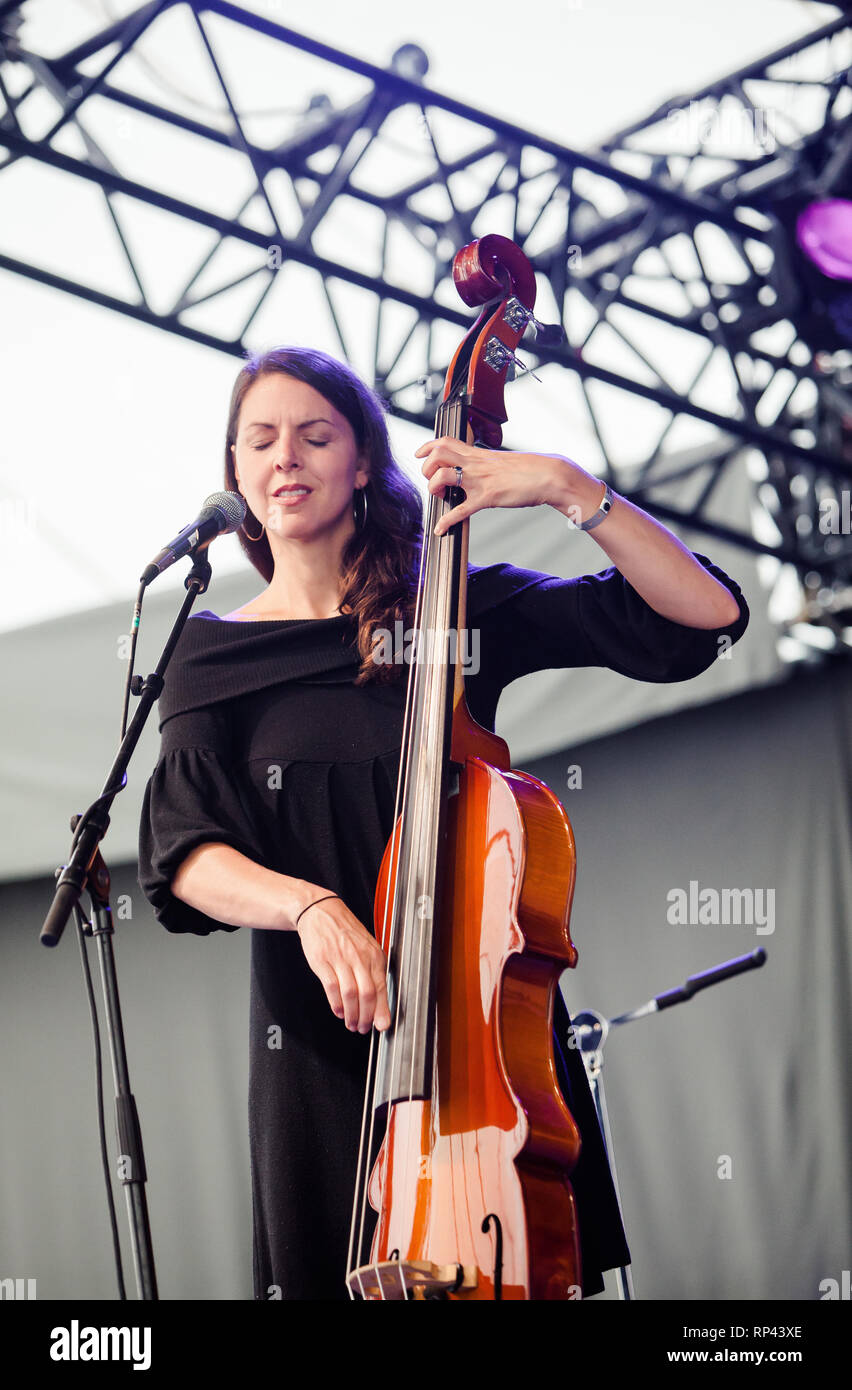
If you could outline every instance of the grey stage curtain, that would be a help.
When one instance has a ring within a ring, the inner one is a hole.
[[[569,1007],[618,1014],[724,959],[765,945],[767,966],[680,1006],[612,1033],[604,1072],[637,1296],[660,1299],[819,1299],[822,1283],[849,1267],[849,914],[852,843],[850,819],[852,670],[832,663],[820,670],[800,670],[787,683],[679,713],[526,765],[560,794],[575,825],[579,873],[572,924],[581,964],[563,979]],[[129,865],[114,873],[116,949],[134,1090],[139,1104],[150,1176],[148,1190],[161,1297],[177,1299],[250,1299],[250,1196],[246,1128],[248,933],[225,933],[207,938],[170,937],[155,925]],[[51,879],[5,885],[0,892],[2,1091],[0,1187],[0,1277],[36,1278],[39,1299],[114,1298],[110,1243],[99,1172],[87,1012],[73,932],[51,953],[39,946],[36,933],[51,897]],[[756,925],[674,925],[667,920],[670,892],[694,881],[703,888],[774,891],[774,932],[759,934]],[[117,1188],[118,1218],[126,1251],[124,1196]]]

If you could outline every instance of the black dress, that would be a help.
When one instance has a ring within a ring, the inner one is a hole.
[[[202,611],[188,620],[167,672],[160,702],[161,753],[145,792],[139,844],[139,881],[159,920],[168,931],[203,934],[232,928],[173,897],[169,883],[189,851],[209,840],[224,843],[271,869],[315,883],[340,896],[362,924],[372,931],[374,891],[382,855],[392,830],[406,683],[353,685],[358,666],[353,619],[228,621]],[[307,966],[297,932],[252,931],[249,1097],[255,1299],[347,1299],[344,1278],[369,1036],[353,1033],[332,1013],[320,982]],[[725,630],[699,630],[672,622],[653,611],[615,568],[570,581],[504,564],[469,568],[468,626],[479,631],[479,670],[464,681],[470,713],[491,731],[500,692],[511,681],[534,670],[598,665],[644,681],[667,682],[692,678],[713,664],[722,632],[738,641],[750,616],[738,585],[700,553],[696,558],[736,596],[741,617]],[[565,1044],[568,1019],[559,995],[556,1054],[561,1083],[580,1130],[584,1150],[572,1177],[579,1213],[585,1297],[602,1289],[601,1271],[630,1261],[581,1056]]]

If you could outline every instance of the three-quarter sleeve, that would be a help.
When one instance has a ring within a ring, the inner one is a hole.
[[[492,565],[471,576],[469,622],[489,627],[489,648],[498,652],[501,685],[537,670],[601,665],[633,679],[660,683],[688,680],[708,669],[719,654],[740,639],[749,622],[749,610],[739,585],[703,554],[693,553],[702,566],[728,589],[738,602],[739,617],[717,629],[700,629],[673,621],[656,612],[614,566],[600,573],[567,579],[504,565]]]
[[[145,788],[139,834],[139,884],[154,909],[155,918],[169,931],[206,935],[216,930],[240,930],[204,913],[175,897],[170,888],[173,877],[186,856],[196,847],[211,842],[227,844],[257,862],[254,832],[241,802],[231,767],[227,721],[223,705],[215,705],[174,715],[163,725],[159,758]]]

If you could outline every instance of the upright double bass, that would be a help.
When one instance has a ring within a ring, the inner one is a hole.
[[[440,516],[463,499],[459,488],[428,502],[414,621],[414,658],[409,671],[394,828],[383,859],[375,893],[375,932],[387,956],[391,1027],[373,1034],[346,1279],[352,1299],[571,1299],[582,1294],[578,1228],[570,1175],[580,1153],[580,1134],[558,1085],[552,1038],[554,998],[561,972],[577,962],[568,927],[577,865],[572,829],[561,803],[540,780],[512,768],[506,742],[474,721],[466,706],[460,646],[466,627],[467,519],[437,538],[432,534]],[[507,238],[490,234],[463,248],[455,257],[452,276],[465,304],[484,307],[451,361],[434,433],[496,448],[501,444],[506,374],[535,303],[535,277],[525,254]]]

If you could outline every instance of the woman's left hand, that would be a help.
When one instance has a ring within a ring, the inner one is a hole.
[[[431,493],[440,495],[445,487],[461,486],[466,495],[464,501],[446,513],[437,523],[434,534],[438,536],[480,509],[495,507],[525,507],[549,504],[559,506],[564,499],[569,478],[575,487],[585,481],[593,498],[600,495],[601,483],[563,456],[500,451],[475,446],[450,437],[429,440],[416,451],[415,457],[424,459],[422,470]],[[462,468],[462,482],[458,483],[456,467]]]

